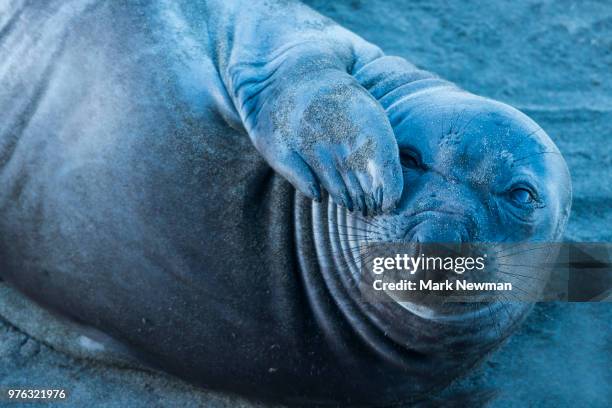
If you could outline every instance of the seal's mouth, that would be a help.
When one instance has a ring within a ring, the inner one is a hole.
[[[427,210],[416,212],[408,216],[396,216],[364,217],[359,214],[351,213],[329,201],[325,201],[319,204],[312,203],[313,229],[318,246],[319,264],[335,269],[333,273],[344,278],[350,287],[360,283],[363,277],[363,267],[374,253],[368,249],[374,245],[390,243],[405,244],[416,244],[431,242],[431,235],[427,236],[427,231],[436,227],[428,224],[433,216],[444,215],[446,219],[444,237],[457,238],[451,234],[460,235],[459,240],[468,236],[468,231],[471,227],[464,227],[466,218],[463,214],[448,210],[433,211]],[[437,307],[409,298],[405,309],[417,315],[442,319],[446,314],[456,320],[462,315],[472,319],[475,315],[473,304],[464,309],[459,303]],[[416,251],[414,245],[410,249]]]
[[[384,333],[385,337],[414,351],[428,353],[443,352],[454,345],[469,346],[474,353],[492,347],[508,336],[532,306],[525,302],[513,302],[505,299],[495,302],[483,302],[432,304],[421,299],[402,298],[394,299],[389,297],[384,301],[372,301],[365,297],[361,285],[363,275],[364,245],[391,242],[401,233],[405,235],[408,222],[395,230],[390,226],[381,224],[380,218],[367,218],[351,213],[327,200],[317,204],[298,194],[296,198],[296,229],[298,250],[313,252],[299,254],[302,259],[312,259],[316,267],[304,269],[306,287],[313,278],[322,280],[324,289],[318,288],[308,296],[319,296],[324,292],[330,295],[334,305],[351,325],[360,327],[354,331],[365,337],[364,341],[375,343],[380,340],[373,340]],[[414,215],[413,227],[427,218],[430,214],[423,212]],[[304,242],[312,243],[309,247],[303,246]],[[371,232],[375,229],[379,231],[376,236]]]
[[[409,243],[418,242],[422,243],[431,242],[467,242],[477,237],[477,231],[476,224],[472,217],[464,212],[452,209],[440,208],[436,209],[428,209],[415,211],[398,215],[382,215],[377,217],[365,218],[358,214],[351,214],[355,219],[355,223],[367,229],[367,238],[369,242],[402,242]],[[444,235],[450,231],[452,228],[452,234]],[[439,220],[436,225],[432,220]]]

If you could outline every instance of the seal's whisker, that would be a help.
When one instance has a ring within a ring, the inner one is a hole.
[[[464,126],[461,126],[461,128],[457,127],[456,128],[455,130],[458,135],[463,135],[463,131],[465,128],[465,123],[463,120],[465,114],[467,110],[466,108],[465,108],[461,110],[461,111],[457,116],[457,121],[456,119],[455,125],[457,125],[461,122],[464,122]]]
[[[521,292],[529,296],[536,294],[534,293],[536,292],[529,291],[529,289],[521,287],[520,286],[516,284],[516,282],[520,282],[522,281],[518,280],[515,282],[511,282],[513,283],[512,288],[514,289],[512,290],[517,289]]]
[[[504,243],[504,241],[500,241],[496,246],[496,247],[500,247],[502,249],[498,251],[492,253],[495,254],[497,254],[504,253],[511,249],[515,248],[527,242],[526,240],[522,240],[518,242],[507,247],[502,247],[500,245]],[[511,233],[510,233],[505,237],[508,238]]]
[[[358,265],[361,265],[366,264],[371,261],[371,258],[373,254],[369,254],[369,253],[365,255],[360,257],[357,257],[355,260]]]
[[[350,237],[350,236],[346,238],[346,242],[353,243],[361,243],[365,240],[363,238],[357,237]]]
[[[339,227],[345,228],[353,230],[355,230],[368,233],[371,232],[366,229],[361,228],[349,225],[339,223],[338,226]]]
[[[456,110],[457,106],[457,104],[453,104],[453,108],[451,116],[450,126],[448,134],[449,133],[453,133],[453,132],[455,129],[456,120],[457,116]]]
[[[511,277],[511,281],[514,282],[521,282],[530,285],[534,284],[533,280],[534,280],[546,283],[546,280],[539,279],[535,277],[533,277],[526,275],[517,274],[507,270],[505,270],[501,268],[497,268],[494,274],[500,273],[501,274],[506,275]],[[532,279],[532,281],[526,280],[528,279]]]
[[[498,295],[501,296],[502,300],[500,302],[509,319],[512,320],[512,314],[508,309],[508,305],[509,301],[506,295],[502,294]]]
[[[509,272],[500,268],[499,268],[497,272],[507,275],[515,277],[522,277],[535,280],[546,283],[548,281],[546,280],[537,278],[537,277],[519,274]]]
[[[357,237],[366,239],[369,236],[366,234],[360,233],[360,231],[357,232],[349,231],[346,232],[336,231],[336,234],[340,236],[347,237]]]
[[[386,231],[388,232],[392,232],[392,231],[383,225],[378,224],[376,221],[372,220],[368,220],[365,218],[361,217],[357,219],[359,219],[363,222],[375,228],[382,228]]]
[[[359,240],[364,241],[368,241],[369,238],[367,234],[362,233],[358,232],[351,232],[353,231],[347,232],[338,232],[340,231],[336,232],[337,236],[344,238],[356,239]]]
[[[513,322],[513,313],[509,310],[509,306],[507,306],[513,302],[511,301],[517,302],[521,302],[513,295],[512,294],[510,299],[506,294],[500,294],[501,298],[500,303],[507,315],[509,320]]]
[[[370,254],[366,252],[366,254],[358,256],[354,256],[352,259],[359,268],[363,264],[369,261]],[[338,266],[342,267],[346,267],[349,269],[351,269],[349,262],[352,258],[337,257],[336,260]],[[341,252],[332,252],[333,255],[346,255],[347,251]],[[352,252],[347,252],[350,253]]]
[[[472,325],[475,326],[479,323],[479,319],[477,315],[478,314],[474,314],[472,318]],[[479,309],[480,305],[476,302],[474,302],[471,307],[472,311],[475,311]],[[482,324],[481,321],[480,323]]]
[[[342,256],[336,256],[339,255],[345,255],[350,254],[354,256],[353,260],[354,259],[356,259],[355,254],[355,253],[359,253],[360,248],[358,247],[346,250],[338,249],[340,250],[330,250],[330,254],[334,256],[334,258],[338,261],[342,260],[343,263],[342,266],[349,266],[348,261]]]
[[[355,232],[359,233],[363,233],[364,236],[369,236],[367,235],[371,232],[366,229],[356,227],[352,227],[344,225],[337,225],[344,228],[346,228],[346,231],[347,232],[338,230],[337,232],[340,234],[345,233],[351,233]]]
[[[461,127],[461,128],[458,133],[462,135],[467,129],[474,119],[486,113],[484,112],[479,112],[475,114]]]
[[[331,250],[330,252],[335,255],[342,255],[348,253],[350,254],[361,253],[363,249],[362,250],[362,246],[357,246],[359,247],[355,247],[347,249]],[[368,252],[367,248],[366,251],[367,252]]]
[[[542,246],[533,248],[534,247],[525,250],[523,251],[517,252],[510,254],[505,254],[501,256],[497,256],[496,259],[506,258],[506,257],[518,255],[523,254],[527,252],[530,252],[535,250],[547,248],[552,246],[555,244],[550,244],[548,243]]]
[[[341,226],[345,228],[346,228],[346,231],[347,232],[338,230],[337,232],[340,233],[352,233],[354,232],[359,233],[363,233],[364,236],[366,236],[371,232],[367,230],[362,228],[346,226]]]
[[[508,150],[513,151],[514,151],[524,143],[529,140],[530,137],[543,130],[542,128],[538,126],[535,130],[531,132],[521,139],[513,146]]]
[[[498,263],[496,264],[502,266],[517,267],[526,268],[538,270],[541,270],[542,266],[540,265],[519,264],[500,263]]]
[[[514,159],[513,162],[516,162],[524,160],[531,157],[534,157],[546,154],[554,154],[562,156],[560,152],[550,151],[543,151],[545,152],[540,152],[531,154],[518,159]]]
[[[334,233],[340,236],[356,237],[365,238],[363,239],[368,238],[368,234],[361,231],[356,230],[354,231],[337,231]]]
[[[486,305],[489,312],[489,316],[494,326],[498,337],[502,336],[501,335],[499,324],[499,319],[495,319],[495,315],[493,312],[489,303],[486,304]]]
[[[521,302],[521,299],[516,296],[515,294],[509,293],[508,292],[505,294],[497,294],[508,301],[506,302],[509,303],[513,301],[516,302]]]
[[[339,228],[332,230],[338,233],[352,233],[354,232],[363,233],[363,235],[367,235],[370,231],[366,229],[352,226],[348,225],[338,224]],[[324,233],[328,233],[327,234],[331,233],[331,231],[324,231]]]
[[[509,249],[520,245],[526,241],[522,240],[518,242],[514,243],[513,243],[509,246],[505,246],[505,244],[509,242],[508,239],[512,234],[512,232],[507,233],[502,239],[493,243],[492,247],[493,251],[489,252],[493,255],[503,253]]]
[[[369,220],[365,218],[361,217],[360,218],[356,218],[366,224],[377,228],[381,226],[373,220]]]
[[[344,235],[346,241],[352,244],[355,243],[367,243],[367,237],[351,235]],[[324,241],[328,243],[331,242],[328,238],[329,237],[325,237],[326,241]]]

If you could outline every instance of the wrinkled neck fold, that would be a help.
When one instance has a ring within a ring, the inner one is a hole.
[[[383,56],[372,61],[352,73],[359,83],[371,93],[378,101],[386,111],[392,126],[405,115],[403,107],[405,103],[428,92],[433,92],[443,90],[461,91],[458,87],[452,83],[442,79],[430,72],[422,70],[400,57],[388,56]]]

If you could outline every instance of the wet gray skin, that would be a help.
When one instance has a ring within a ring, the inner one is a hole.
[[[384,405],[417,399],[452,382],[503,341],[528,310],[528,304],[496,304],[479,307],[456,305],[442,310],[417,302],[369,303],[360,298],[354,287],[360,275],[355,247],[374,242],[488,242],[553,241],[560,238],[569,213],[571,197],[569,176],[562,157],[543,130],[513,108],[467,93],[400,58],[393,57],[299,3],[278,1],[167,1],[119,3],[76,0],[33,3],[15,1],[2,6],[0,120],[0,277],[46,308],[125,344],[140,360],[202,386],[275,402],[318,405]]]

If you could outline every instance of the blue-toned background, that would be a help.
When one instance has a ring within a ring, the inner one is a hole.
[[[504,101],[519,108],[534,118],[553,138],[565,156],[573,176],[574,204],[566,239],[580,241],[612,241],[612,6],[609,1],[526,0],[477,2],[432,0],[422,1],[343,1],[307,0],[308,4],[381,47],[388,53],[402,56],[420,66],[453,81],[472,92]],[[584,406],[597,407],[612,406],[612,303],[600,304],[545,304],[537,306],[522,329],[477,371],[454,386],[445,396],[451,398],[463,394],[474,404],[492,397],[490,405],[496,407],[517,406]],[[0,386],[28,383],[62,385],[71,391],[70,400],[63,407],[89,406],[93,403],[109,407],[203,406],[228,407],[252,405],[235,398],[199,391],[169,378],[129,369],[112,369],[98,364],[72,360],[0,322]]]

